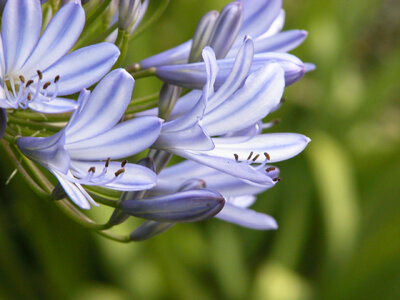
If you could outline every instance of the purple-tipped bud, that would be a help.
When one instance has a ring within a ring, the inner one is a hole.
[[[240,2],[232,2],[225,6],[221,12],[215,25],[208,45],[212,47],[215,53],[217,59],[224,58],[229,51],[231,47],[236,39],[242,26],[243,19],[243,15],[242,6]]]
[[[140,15],[142,5],[141,0],[119,0],[119,8],[118,27],[121,29],[129,32],[138,19]]]
[[[172,85],[166,84],[164,84],[161,89],[159,96],[159,117],[165,120],[167,120],[171,112],[174,107],[176,102],[180,95],[181,89],[180,87]]]
[[[190,53],[189,57],[188,62],[196,62],[201,60],[202,56],[202,51],[204,47],[208,45],[208,43],[211,39],[214,30],[214,26],[218,19],[219,13],[216,11],[210,11],[202,17],[197,26],[194,34]]]
[[[136,241],[141,241],[146,240],[155,236],[167,230],[174,225],[176,223],[159,222],[148,220],[145,221],[145,222],[134,231],[130,234],[130,236],[131,240]]]
[[[7,117],[5,109],[0,108],[0,141],[3,136],[5,132],[7,124]]]
[[[120,203],[120,209],[133,216],[139,217],[156,221],[167,222],[192,222],[204,220],[212,217],[218,213],[223,207],[225,203],[224,198],[218,193],[210,190],[201,189],[197,190],[193,190],[175,193],[147,199],[141,201],[131,200]]]

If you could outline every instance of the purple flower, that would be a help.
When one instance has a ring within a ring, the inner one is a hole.
[[[156,117],[140,117],[119,123],[122,116],[131,99],[134,82],[133,78],[125,71],[121,69],[116,69],[101,80],[92,93],[85,90],[80,93],[77,110],[73,113],[70,120],[64,129],[51,137],[22,137],[17,140],[18,147],[26,156],[46,168],[57,177],[59,182],[73,202],[82,208],[86,209],[90,208],[89,203],[96,204],[81,185],[94,185],[116,190],[131,191],[148,189],[154,186],[156,182],[156,174],[148,168],[125,161],[120,162],[111,160],[125,158],[142,151],[148,147],[156,140],[160,133],[162,121]]]
[[[45,113],[58,113],[74,110],[77,106],[76,101],[60,97],[72,94],[90,86],[96,82],[108,72],[119,56],[119,49],[111,43],[102,43],[93,45],[68,53],[77,40],[84,26],[85,14],[81,5],[75,2],[70,2],[61,7],[41,35],[42,19],[41,5],[39,0],[15,0],[7,2],[3,11],[0,47],[0,108],[28,108]]]

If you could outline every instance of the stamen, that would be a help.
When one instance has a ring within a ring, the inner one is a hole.
[[[59,81],[60,77],[58,74],[56,77],[55,75],[54,82],[55,83],[57,83]]]
[[[238,154],[235,153],[234,156],[236,161],[239,162],[239,158]]]
[[[266,152],[264,152],[264,156],[265,156],[267,160],[271,160],[270,155]]]
[[[34,81],[32,80],[28,80],[26,84],[26,88],[30,86]]]
[[[50,86],[51,82],[46,82],[43,86],[43,90],[45,90]]]
[[[29,101],[32,99],[31,94],[32,93],[28,93],[27,98],[28,102]]]
[[[21,75],[20,74],[19,78],[22,83],[25,83],[25,78]]]
[[[275,167],[268,167],[266,170],[266,172],[274,171],[275,169]]]
[[[105,165],[105,166],[107,169],[109,165],[111,161],[111,160],[110,156],[109,158],[107,158]]]
[[[121,168],[124,168],[125,166],[128,162],[127,160],[123,160],[121,163]]]
[[[252,161],[255,162],[260,155],[258,153],[253,159]]]
[[[92,167],[90,167],[88,171],[88,173],[95,173],[96,169],[94,166]]]
[[[250,160],[253,154],[253,152],[250,152],[249,156],[248,156],[247,160]]]
[[[43,78],[43,76],[42,72],[39,71],[41,70],[36,70],[36,72],[38,75],[40,80],[44,79]]]
[[[121,169],[119,169],[119,170],[115,172],[115,177],[117,177],[125,172],[125,169],[123,168]]]
[[[273,179],[274,182],[278,182],[282,180],[281,179],[280,177],[277,177]]]

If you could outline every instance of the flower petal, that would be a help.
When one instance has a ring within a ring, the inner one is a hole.
[[[272,111],[279,103],[281,99],[285,85],[284,78],[284,73],[279,64],[266,64],[256,71],[250,74],[243,85],[235,94],[213,110],[207,113],[203,119],[204,125],[211,136],[224,134],[228,132],[237,131],[245,128],[253,124],[262,119]]]
[[[37,99],[29,104],[29,108],[35,111],[48,114],[53,114],[69,112],[75,110],[77,107],[77,101],[72,99],[64,98],[56,98],[50,101],[39,101],[39,99]]]
[[[220,194],[210,190],[200,189],[195,190],[185,191],[162,196],[140,200],[130,200],[121,202],[120,207],[123,211],[131,215],[156,221],[167,222],[194,222],[210,218],[219,212],[222,208],[225,202],[223,198]]]
[[[40,2],[35,0],[13,0],[11,1],[7,1],[3,12],[1,32],[3,41],[6,72],[8,73],[18,69],[23,65],[35,46],[39,38],[42,24],[42,14]]]
[[[130,234],[130,236],[131,240],[136,241],[141,241],[146,240],[155,236],[167,230],[171,227],[175,225],[175,223],[162,222],[158,222],[149,220],[146,220],[145,222]]]
[[[116,69],[103,78],[95,88],[80,110],[79,116],[75,121],[70,123],[67,129],[67,143],[71,143],[98,135],[112,128],[122,117],[130,101],[134,85],[134,80],[131,75],[122,69]]]
[[[59,60],[49,68],[43,72],[43,82],[47,81],[52,82],[56,76],[60,76],[58,83],[58,95],[66,95],[75,93],[90,86],[96,82],[107,73],[114,64],[120,53],[118,49],[115,45],[108,43],[100,43],[86,47],[81,48],[66,55]],[[48,88],[50,94],[55,92],[55,85],[51,84]]]
[[[26,76],[29,77],[34,74],[38,70],[45,70],[69,51],[78,39],[85,23],[85,14],[81,5],[73,2],[69,2],[60,8],[60,9],[51,20],[49,24],[44,31],[32,54],[31,55],[24,65],[21,72]]]
[[[278,226],[274,218],[265,214],[259,213],[253,210],[237,207],[227,202],[224,207],[221,211],[216,217],[225,221],[239,225],[245,227],[253,229],[262,230],[277,230]]]
[[[254,40],[255,48],[255,53],[266,52],[287,52],[295,48],[301,44],[305,40],[307,36],[307,32],[303,30],[290,30],[268,37],[262,37]]]
[[[244,143],[229,143],[229,138],[214,138],[215,148],[207,152],[208,155],[212,156],[228,158],[232,158],[235,152],[241,161],[245,161],[251,151],[255,155],[260,154],[258,158],[254,161],[261,163],[265,161],[264,152],[269,154],[268,162],[272,163],[285,160],[295,156],[304,150],[304,149],[311,140],[307,137],[303,135],[294,133],[272,133],[266,134],[259,135]]]
[[[80,184],[89,185],[97,185],[116,190],[125,191],[135,191],[149,189],[155,186],[157,179],[157,175],[151,170],[145,167],[135,164],[127,163],[122,167],[121,162],[110,161],[106,173],[103,175],[102,173],[105,167],[105,162],[93,161],[79,161],[73,160],[71,163],[71,172],[78,180],[84,178],[88,175],[88,170],[93,167],[95,168],[92,178],[91,183],[87,183],[84,179]],[[115,177],[115,172],[123,168],[124,172],[118,178],[118,179],[110,183]]]
[[[153,144],[158,137],[161,130],[162,120],[156,117],[140,117],[120,123],[111,129],[97,136],[66,145],[66,147],[72,159],[77,160],[105,160],[109,157],[113,159],[128,157],[141,151]]]

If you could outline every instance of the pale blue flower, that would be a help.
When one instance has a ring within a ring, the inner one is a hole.
[[[159,174],[157,186],[149,192],[153,195],[160,195],[174,192],[190,178],[204,181],[206,188],[221,193],[226,202],[222,210],[215,217],[249,228],[262,230],[277,229],[277,222],[270,216],[247,208],[254,203],[258,194],[272,187],[263,185],[250,184],[231,175],[226,174],[200,164],[190,161],[185,161],[165,169]],[[272,179],[278,180],[279,171],[276,167],[266,166],[258,171],[264,172]]]
[[[42,19],[40,0],[14,0],[7,2],[3,12],[0,45],[0,107],[7,108],[27,108],[46,113],[58,113],[74,110],[77,105],[76,101],[60,97],[72,94],[90,86],[96,82],[108,72],[119,56],[119,50],[115,45],[108,43],[102,43],[93,45],[68,53],[79,37],[85,22],[85,14],[81,5],[75,2],[70,2],[61,7],[41,35]]]
[[[255,57],[252,68],[254,69],[267,62],[276,62],[282,65],[285,71],[286,85],[290,85],[301,78],[305,72],[314,69],[313,64],[305,64],[295,56],[285,53],[295,48],[305,40],[307,32],[303,30],[292,30],[281,32],[284,22],[285,14],[281,7],[281,0],[244,0],[230,3],[224,9],[221,14],[229,7],[236,7],[236,11],[243,15],[243,22],[238,20],[236,24],[240,25],[240,30],[216,30],[219,24],[218,19],[213,32],[209,34],[209,40],[206,44],[214,48],[221,72],[217,76],[216,88],[225,80],[228,71],[232,66],[235,57],[245,36],[251,36],[254,40]],[[192,39],[176,47],[141,61],[139,65],[143,68],[157,67],[156,73],[158,77],[168,83],[190,88],[201,88],[205,82],[205,73],[204,64],[187,64],[192,45]],[[230,28],[229,24],[224,27]],[[229,18],[225,23],[229,23]],[[219,61],[225,57],[226,59]]]
[[[156,117],[141,117],[118,123],[122,117],[130,101],[135,80],[124,70],[118,68],[101,80],[92,93],[86,90],[81,92],[78,101],[79,106],[64,129],[50,137],[22,137],[17,140],[18,147],[29,158],[40,164],[54,174],[72,201],[80,207],[86,209],[90,208],[89,202],[95,204],[93,200],[81,185],[94,185],[122,191],[132,191],[148,189],[154,186],[156,182],[156,174],[149,169],[139,165],[124,162],[110,161],[131,156],[147,148],[156,140],[160,133],[162,121]]]
[[[171,114],[169,121],[164,124],[160,136],[152,147],[168,151],[172,153],[208,166],[251,182],[264,185],[273,185],[276,183],[266,174],[257,170],[263,168],[267,162],[277,162],[291,158],[301,152],[311,140],[303,135],[292,133],[279,133],[261,134],[260,120],[279,107],[284,87],[284,73],[280,65],[275,63],[264,65],[252,73],[251,68],[253,53],[253,43],[248,37],[239,51],[232,69],[226,80],[215,93],[213,88],[218,69],[212,49],[207,47],[203,52],[206,69],[207,82],[202,91],[193,91],[179,99]],[[141,114],[156,114],[155,109]]]

